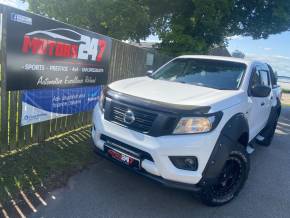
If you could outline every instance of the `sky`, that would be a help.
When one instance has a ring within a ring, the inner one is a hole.
[[[231,53],[236,50],[243,52],[246,56],[247,59],[260,60],[269,63],[278,74],[280,76],[286,76],[290,77],[290,31],[288,32],[284,32],[279,34],[271,35],[268,39],[264,39],[254,40],[250,37],[235,36],[228,39],[228,49]],[[159,41],[158,37],[150,35],[146,41]]]
[[[278,74],[280,76],[286,76],[290,77],[290,31],[288,32],[284,32],[280,34],[271,35],[268,39],[253,40],[252,38],[248,37],[244,37],[238,36],[232,37],[229,41],[228,49],[231,53],[235,50],[239,50],[245,54],[247,59],[252,59],[261,60],[269,63]]]
[[[28,4],[27,2],[23,3],[22,1],[18,0],[0,0],[0,3],[5,4],[10,6],[20,8],[18,9],[26,10],[28,8]]]
[[[290,77],[290,31],[286,32],[280,34],[272,35],[267,39],[253,40],[252,38],[248,37],[235,36],[229,39],[228,47],[228,51],[233,52],[234,50],[238,50],[244,53],[248,59],[252,59],[264,61],[270,64],[277,73],[281,76],[286,76]],[[28,8],[28,4],[24,3],[19,0],[0,0],[0,3],[2,3],[19,8],[25,10]],[[158,36],[149,36],[145,41],[158,41]]]

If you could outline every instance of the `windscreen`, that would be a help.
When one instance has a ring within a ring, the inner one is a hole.
[[[156,79],[183,83],[201,86],[217,89],[224,90],[234,90],[238,89],[243,77],[243,75],[246,69],[246,65],[245,64],[233,62],[216,60],[194,59],[175,59],[160,69],[152,75],[152,79]]]

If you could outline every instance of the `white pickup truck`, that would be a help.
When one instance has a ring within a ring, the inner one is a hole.
[[[250,167],[249,155],[253,150],[253,145],[257,143],[266,146],[270,145],[272,140],[281,110],[280,98],[281,90],[271,67],[265,63],[234,58],[186,55],[175,58],[150,75],[118,81],[110,84],[105,88],[93,115],[92,137],[94,142],[94,150],[105,157],[138,173],[171,187],[184,189],[198,193],[204,203],[211,206],[223,205],[237,196],[247,179]]]

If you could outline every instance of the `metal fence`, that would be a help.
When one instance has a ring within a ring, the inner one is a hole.
[[[35,124],[25,126],[21,126],[22,99],[22,91],[6,91],[6,77],[5,54],[5,43],[6,39],[5,26],[2,27],[1,58],[1,85],[0,90],[1,94],[0,107],[0,154],[19,149],[25,148],[29,145],[43,142],[48,139],[82,127],[88,127],[91,123],[91,112],[84,112]],[[157,53],[148,51],[144,49],[121,42],[117,40],[113,40],[112,45],[112,54],[110,63],[109,78],[109,82],[110,82],[125,78],[136,77],[144,75],[147,70],[157,68],[166,62],[168,58]],[[147,61],[148,53],[154,54],[154,61],[152,66],[146,65]],[[1,23],[5,25],[6,21]]]

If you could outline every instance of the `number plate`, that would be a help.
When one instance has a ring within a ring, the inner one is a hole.
[[[107,154],[112,158],[124,164],[133,168],[140,168],[140,160],[125,153],[109,146],[107,145],[105,145]]]

